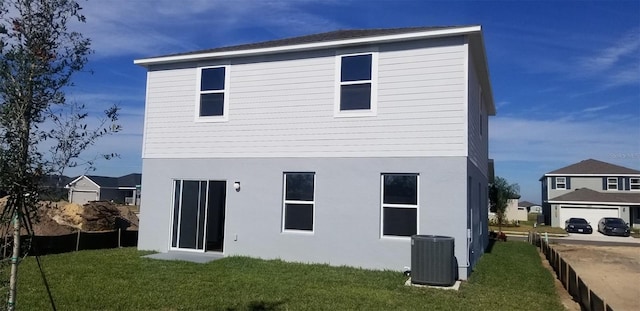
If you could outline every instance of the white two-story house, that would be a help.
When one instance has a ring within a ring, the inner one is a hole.
[[[264,258],[401,271],[410,266],[412,234],[454,236],[459,278],[466,279],[487,245],[488,116],[495,113],[481,26],[462,27],[429,27],[390,29],[344,30],[286,39],[141,59],[134,62],[148,69],[143,147],[143,195],[138,248],[147,250],[208,252]]]
[[[588,159],[547,173],[540,178],[542,189],[542,204],[545,223],[555,227],[564,227],[566,220],[573,217],[586,219],[596,229],[599,220],[604,217],[614,217],[621,218],[634,227],[640,228],[640,171],[592,159]]]

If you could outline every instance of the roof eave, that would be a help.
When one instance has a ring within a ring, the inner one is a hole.
[[[486,54],[486,48],[484,44],[483,34],[481,30],[481,26],[476,26],[480,29],[470,37],[472,52],[476,59],[474,59],[476,65],[480,66],[480,71],[479,76],[481,81],[482,91],[487,102],[485,102],[489,116],[496,116],[496,109],[493,94],[491,83],[488,60]]]
[[[630,177],[639,176],[640,174],[626,173],[597,173],[589,174],[569,173],[548,173],[542,176],[541,180],[545,177],[562,177],[566,176],[570,177],[574,176],[587,177]]]
[[[72,181],[67,184],[64,188],[68,189],[72,187],[72,185],[76,183],[78,181],[83,178],[85,178],[88,180],[97,187],[100,188],[102,187],[88,176],[86,175],[81,175]]]
[[[275,47],[219,52],[155,57],[134,60],[134,64],[146,67],[154,65],[204,60],[205,59],[210,59],[236,57],[292,52],[349,46],[362,44],[381,43],[385,43],[398,41],[415,40],[429,38],[444,37],[477,33],[481,33],[481,26],[469,26],[465,27],[440,29],[389,35],[373,36],[359,38],[300,44]],[[483,41],[480,35],[481,42]]]
[[[640,205],[640,202],[634,202],[612,201],[608,201],[586,200],[583,201],[579,200],[555,200],[551,199],[553,200],[548,200],[547,203],[554,204],[574,204],[578,205],[582,204],[587,205],[621,205],[625,206],[632,205]]]

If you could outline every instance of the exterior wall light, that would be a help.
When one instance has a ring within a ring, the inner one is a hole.
[[[236,182],[238,181],[234,182],[233,186],[237,193],[238,192],[239,192],[241,188],[240,182]]]

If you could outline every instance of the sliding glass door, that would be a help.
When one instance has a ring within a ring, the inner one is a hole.
[[[173,216],[171,247],[180,249],[223,252],[225,206],[226,198],[226,181],[174,180],[174,189]]]

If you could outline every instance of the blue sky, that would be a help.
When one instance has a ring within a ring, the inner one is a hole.
[[[113,102],[122,106],[123,132],[105,139],[83,156],[89,158],[99,152],[116,152],[122,154],[120,159],[99,162],[93,174],[115,176],[141,171],[141,150],[146,74],[144,68],[133,65],[134,59],[195,50],[269,40],[341,29],[482,24],[497,112],[490,120],[490,157],[495,158],[496,174],[520,185],[523,199],[540,203],[539,177],[546,172],[589,158],[593,158],[640,170],[640,1],[467,1],[371,0],[361,1],[335,0],[234,0],[223,1],[205,0],[95,0],[81,3],[88,23],[73,26],[92,40],[94,52],[85,71],[75,76],[76,86],[68,91],[69,98],[87,104],[92,111],[100,111]],[[76,169],[67,171],[68,175],[84,173]]]

